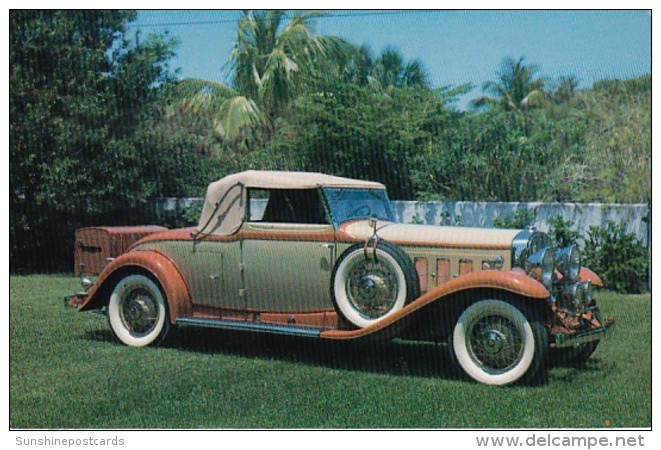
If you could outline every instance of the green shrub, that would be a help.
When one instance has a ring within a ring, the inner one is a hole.
[[[496,217],[493,221],[493,225],[495,228],[510,229],[516,229],[529,228],[535,222],[536,214],[536,209],[531,210],[526,208],[517,208],[512,216],[502,217]]]
[[[199,217],[203,206],[203,202],[196,202],[186,207],[176,208],[172,210],[160,212],[158,221],[160,226],[161,225],[171,229],[176,228],[182,228],[194,226],[198,224]]]
[[[555,249],[563,248],[576,243],[582,239],[580,231],[572,229],[574,224],[571,220],[565,220],[561,215],[557,215],[549,220],[550,229],[549,234]]]
[[[642,242],[638,241],[633,233],[627,233],[624,225],[608,221],[603,227],[591,227],[588,231],[583,252],[583,265],[589,267],[601,277],[606,288],[619,292],[638,293],[645,292],[649,257],[646,247]]]
[[[549,220],[550,229],[549,234],[555,249],[565,247],[571,244],[583,241],[584,245],[582,251],[582,265],[589,268],[599,275],[604,283],[605,288],[622,293],[641,293],[645,291],[649,264],[649,254],[644,244],[636,239],[634,233],[627,233],[624,224],[616,224],[611,221],[606,222],[602,227],[590,227],[586,235],[575,229],[572,221],[566,220],[559,214]],[[536,211],[523,208],[518,208],[512,216],[494,218],[494,228],[516,229],[529,227],[535,222]]]

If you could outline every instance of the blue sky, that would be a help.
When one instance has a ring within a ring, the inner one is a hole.
[[[470,82],[477,86],[473,92],[465,97],[459,106],[465,106],[471,97],[479,96],[483,82],[493,79],[503,58],[524,56],[528,62],[539,65],[542,75],[552,79],[562,75],[576,75],[581,81],[580,88],[590,87],[594,81],[606,78],[628,78],[651,72],[651,14],[646,11],[407,11],[400,13],[392,11],[329,11],[329,15],[316,20],[316,32],[339,36],[357,45],[367,44],[376,55],[388,45],[398,48],[406,59],[420,58],[427,67],[434,87]],[[173,65],[180,68],[180,76],[226,81],[223,67],[228,60],[236,33],[236,21],[243,13],[236,11],[140,11],[133,28],[140,28],[143,34],[167,30],[180,41]],[[170,24],[154,26],[138,26],[142,24]]]

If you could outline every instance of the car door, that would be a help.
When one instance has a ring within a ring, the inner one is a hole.
[[[238,238],[220,238],[212,236],[195,240],[176,240],[143,245],[145,249],[153,248],[165,254],[174,261],[187,283],[193,304],[198,305],[219,308],[241,309],[245,308],[245,302],[239,297],[243,284],[241,277],[241,244]]]
[[[329,285],[335,256],[334,229],[325,211],[321,195],[318,189],[298,190],[249,190],[249,208],[241,233],[241,247],[244,287],[243,295],[247,309],[257,311],[282,312],[309,312],[332,308]]]

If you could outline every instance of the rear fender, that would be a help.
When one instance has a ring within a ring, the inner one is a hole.
[[[457,298],[457,294],[464,292],[469,296],[476,290],[482,290],[486,289],[515,295],[525,300],[535,302],[542,302],[550,297],[550,293],[542,284],[530,277],[522,269],[514,269],[509,271],[487,270],[475,272],[457,277],[430,291],[413,301],[397,312],[372,325],[361,329],[348,331],[340,330],[333,330],[325,331],[320,334],[321,338],[340,340],[349,340],[367,337],[376,338],[382,335],[392,338],[397,336],[405,319],[412,319],[424,308],[431,304],[437,304],[440,308],[443,301]]]
[[[192,304],[189,291],[184,279],[174,263],[164,255],[154,250],[142,251],[136,250],[123,254],[106,266],[90,291],[79,307],[79,311],[85,311],[100,308],[107,305],[112,290],[118,281],[129,273],[146,272],[157,280],[162,288],[168,302],[171,322],[175,323],[178,318],[192,315]]]

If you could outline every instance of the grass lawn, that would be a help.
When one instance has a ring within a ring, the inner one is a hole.
[[[651,297],[604,293],[600,302],[603,313],[616,316],[616,327],[584,368],[552,368],[544,386],[494,388],[459,379],[450,367],[445,346],[402,342],[374,347],[329,344],[286,338],[189,329],[178,332],[176,341],[160,348],[132,349],[114,342],[105,317],[63,307],[62,297],[79,289],[78,279],[72,277],[35,275],[10,277],[10,426],[14,428],[283,428],[396,428],[651,427]]]

